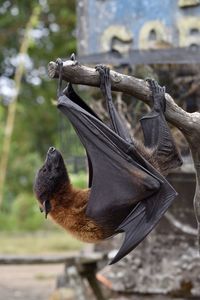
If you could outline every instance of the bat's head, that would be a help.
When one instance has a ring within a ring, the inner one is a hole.
[[[67,183],[69,180],[67,172],[62,155],[58,150],[53,147],[50,147],[47,153],[45,161],[43,165],[37,173],[35,180],[34,187],[34,191],[38,200],[39,200],[41,212],[45,211],[45,217],[51,210],[51,203],[50,201],[63,185]]]

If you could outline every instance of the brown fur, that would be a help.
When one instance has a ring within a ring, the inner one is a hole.
[[[162,173],[162,168],[160,168],[160,164],[157,159],[157,149],[155,148],[148,148],[143,145],[140,141],[136,140],[134,140],[134,145],[137,150],[152,166],[158,171]]]
[[[86,217],[86,208],[88,201],[90,193],[89,189],[82,190],[74,189],[69,183],[62,186],[58,193],[51,199],[51,210],[50,215],[53,219],[53,220],[79,239],[85,242],[91,242],[93,243],[103,239],[106,237],[103,229],[99,226],[92,220]]]
[[[140,141],[134,140],[134,145],[139,153],[159,172],[164,176],[167,176],[170,170],[170,169],[175,168],[181,165],[180,162],[178,155],[178,152],[176,148],[168,153],[167,157],[166,154],[160,151],[159,152],[157,147],[151,148],[145,147]]]

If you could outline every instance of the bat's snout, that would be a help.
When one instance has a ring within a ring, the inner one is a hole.
[[[46,159],[46,161],[45,162],[47,167],[54,167],[56,168],[62,165],[63,161],[61,153],[54,147],[50,147],[47,152]]]
[[[56,148],[54,147],[50,147],[47,153],[50,154],[54,153],[56,150]]]

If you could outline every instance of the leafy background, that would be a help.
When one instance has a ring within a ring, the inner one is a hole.
[[[44,220],[44,216],[40,214],[36,200],[33,194],[32,188],[36,170],[41,166],[49,146],[53,145],[60,148],[61,147],[60,120],[60,116],[55,106],[56,94],[56,81],[49,80],[47,73],[47,66],[49,61],[54,60],[58,57],[69,57],[72,52],[76,50],[75,29],[76,24],[75,5],[75,0],[59,1],[52,0],[28,1],[23,0],[17,1],[0,1],[0,155],[2,160],[2,151],[5,134],[5,129],[9,106],[12,100],[13,93],[15,93],[15,85],[14,78],[16,70],[20,63],[20,59],[23,60],[25,67],[21,82],[21,86],[18,97],[17,102],[16,114],[11,142],[5,183],[3,187],[3,200],[0,209],[0,233],[6,232],[35,231],[43,229],[58,230],[52,223]],[[36,19],[30,31],[28,52],[22,58],[19,52],[24,36],[26,27],[35,8],[40,10],[40,14]],[[84,172],[71,176],[77,186],[85,186],[85,177]],[[83,152],[80,147],[76,145],[70,149],[82,155]],[[4,251],[2,245],[0,251]]]

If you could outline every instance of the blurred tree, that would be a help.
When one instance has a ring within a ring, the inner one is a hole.
[[[54,0],[27,1],[23,0],[17,1],[11,1],[7,0],[0,3],[0,90],[0,153],[2,153],[2,145],[5,123],[9,104],[15,92],[14,78],[16,69],[22,59],[24,61],[25,69],[17,104],[17,111],[11,145],[6,183],[4,187],[4,210],[10,210],[10,205],[18,195],[22,193],[32,193],[32,184],[36,169],[40,166],[46,151],[50,145],[58,145],[59,141],[58,126],[59,116],[53,104],[52,96],[56,94],[56,83],[49,80],[46,71],[46,67],[49,61],[58,57],[66,57],[75,51],[75,0],[70,0],[66,1],[62,0],[58,3]],[[31,40],[29,50],[27,55],[19,56],[19,50],[23,38],[26,25],[34,8],[40,4],[42,12],[36,25],[31,31]]]

